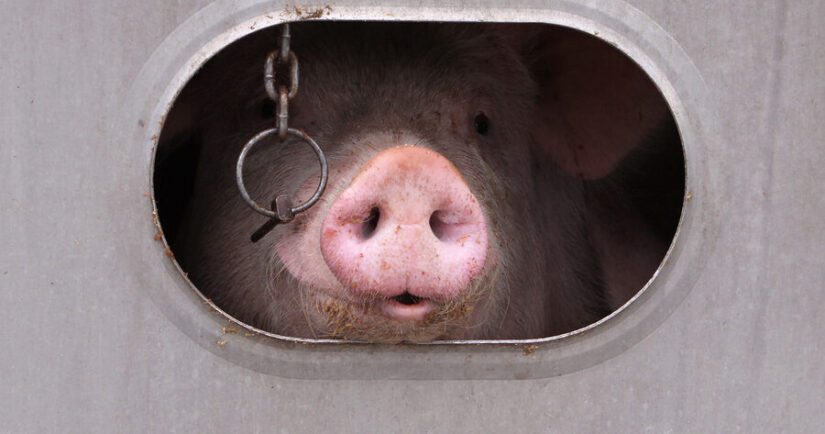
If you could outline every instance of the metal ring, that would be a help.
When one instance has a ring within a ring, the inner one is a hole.
[[[248,141],[242,150],[238,159],[236,167],[236,180],[238,188],[244,200],[252,209],[261,214],[271,218],[276,218],[276,212],[261,206],[251,198],[245,187],[243,179],[243,168],[245,159],[249,151],[260,141],[270,135],[277,134],[278,128],[271,128],[261,132]],[[292,128],[288,128],[288,133],[301,139],[312,147],[319,160],[321,168],[321,177],[317,188],[314,194],[304,203],[290,209],[295,214],[305,211],[314,205],[320,198],[326,187],[328,176],[328,167],[326,158],[323,152],[316,142],[308,135],[304,131]]]

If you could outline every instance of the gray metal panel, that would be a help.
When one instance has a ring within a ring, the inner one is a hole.
[[[825,4],[817,2],[754,4],[750,2],[632,2],[680,45],[701,74],[717,109],[721,137],[696,165],[715,169],[717,183],[705,184],[718,199],[718,214],[702,221],[718,222],[717,240],[677,309],[645,338],[616,357],[566,375],[522,381],[372,381],[292,380],[244,368],[202,346],[221,337],[219,331],[190,326],[210,322],[199,308],[170,315],[150,287],[173,279],[174,271],[161,264],[162,251],[142,248],[151,237],[146,215],[127,212],[149,208],[147,163],[152,156],[149,144],[121,143],[122,117],[131,87],[152,54],[189,18],[188,26],[255,3],[220,1],[197,13],[207,3],[122,2],[32,2],[0,5],[2,100],[0,104],[0,204],[0,239],[6,247],[0,253],[0,312],[6,320],[0,332],[0,431],[282,431],[379,429],[384,431],[498,429],[577,431],[815,431],[823,422],[825,375],[823,343],[825,202],[817,187],[823,181],[825,97]],[[296,369],[335,361],[335,351],[275,349],[296,361]],[[568,2],[524,2],[508,2],[507,9],[568,7]],[[452,8],[426,13],[435,19],[484,4],[453,2]],[[383,2],[388,17],[420,14],[422,9],[396,7]],[[430,356],[423,351],[404,355],[425,364]],[[270,346],[246,343],[257,352],[270,354]],[[613,7],[601,2],[580,2],[584,6]],[[605,334],[622,323],[604,323]],[[346,350],[365,356],[364,348]]]

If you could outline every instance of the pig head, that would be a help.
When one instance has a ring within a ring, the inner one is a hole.
[[[284,335],[309,338],[339,338],[376,342],[421,342],[445,339],[498,339],[535,338],[567,332],[594,322],[627,301],[652,275],[667,248],[670,234],[656,229],[617,179],[631,156],[645,154],[672,116],[657,89],[632,61],[604,42],[583,33],[550,26],[371,23],[316,23],[294,23],[292,47],[301,62],[299,95],[290,103],[290,126],[307,131],[326,152],[330,167],[329,187],[317,205],[253,245],[248,237],[266,220],[246,207],[235,188],[234,167],[241,146],[254,134],[274,124],[274,106],[263,91],[262,64],[267,52],[277,47],[278,30],[260,31],[215,56],[183,91],[176,119],[199,138],[200,150],[193,193],[174,246],[182,265],[198,288],[228,313],[259,328]],[[245,182],[252,196],[266,204],[279,194],[290,194],[297,203],[310,197],[318,182],[318,164],[312,151],[298,140],[271,140],[249,156]]]

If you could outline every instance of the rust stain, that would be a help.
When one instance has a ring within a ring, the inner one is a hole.
[[[222,335],[233,334],[239,334],[241,330],[237,327],[233,325],[229,325],[222,327]]]
[[[292,11],[299,19],[304,20],[317,19],[330,14],[333,8],[329,5],[323,7],[315,8],[303,8],[299,5],[295,5]]]

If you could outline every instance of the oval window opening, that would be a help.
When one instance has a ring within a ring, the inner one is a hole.
[[[277,125],[278,104],[264,90],[264,63],[268,53],[279,48],[282,26],[265,29],[233,42],[208,61],[181,91],[167,117],[156,149],[154,190],[161,226],[176,260],[202,295],[240,322],[273,334],[309,339],[326,338],[385,343],[478,340],[538,339],[563,334],[591,325],[625,305],[655,274],[676,234],[685,194],[685,161],[677,126],[664,97],[642,69],[615,47],[594,36],[561,26],[532,24],[303,22],[291,24],[291,48],[299,61],[299,88],[288,104],[288,126],[309,135],[323,151],[330,171],[327,186],[316,205],[268,231],[258,231],[270,220],[250,208],[240,194],[235,175],[240,151],[254,136]],[[320,182],[319,156],[295,133],[281,141],[274,132],[255,144],[244,161],[243,180],[250,197],[267,208],[279,196],[290,197],[294,206],[310,199]],[[288,69],[276,68],[276,83],[289,83]]]

